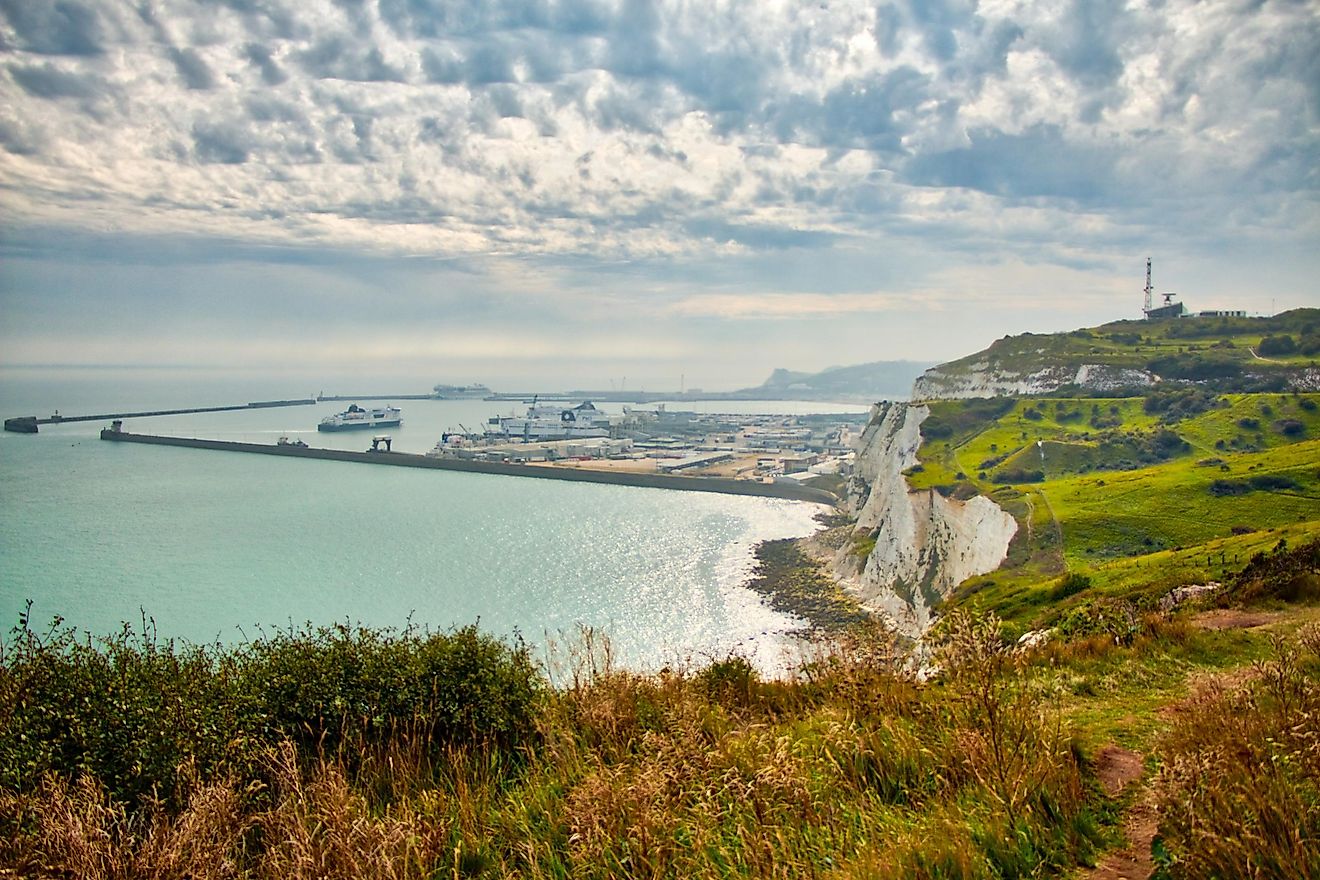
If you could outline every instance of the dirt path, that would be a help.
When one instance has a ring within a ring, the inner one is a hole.
[[[1207,630],[1244,629],[1267,625],[1282,619],[1284,615],[1282,612],[1257,612],[1234,608],[1217,608],[1200,612],[1194,615],[1191,620],[1192,625]]]
[[[1123,828],[1127,844],[1121,849],[1111,853],[1095,868],[1079,876],[1087,880],[1146,880],[1154,870],[1150,847],[1159,826],[1153,801],[1149,790],[1139,793],[1137,802],[1126,812]],[[1111,797],[1120,795],[1130,784],[1138,783],[1144,771],[1142,757],[1137,753],[1116,745],[1110,745],[1101,749],[1096,761],[1096,774],[1102,786]]]

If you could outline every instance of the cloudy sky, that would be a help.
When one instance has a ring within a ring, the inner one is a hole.
[[[1154,257],[1156,289],[1179,292],[1191,307],[1276,311],[1320,301],[1320,6],[1310,2],[915,0],[904,2],[665,0],[0,0],[0,365],[100,364],[415,378],[419,390],[439,381],[666,388],[757,384],[776,366],[805,370],[884,359],[947,360],[1011,332],[1061,330],[1139,314],[1145,257]]]

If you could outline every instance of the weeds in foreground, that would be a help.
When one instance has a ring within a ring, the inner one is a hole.
[[[1255,677],[1247,687],[1232,692],[1218,688],[1191,699],[1179,714],[1161,749],[1163,762],[1156,785],[1161,820],[1156,852],[1162,865],[1160,876],[1172,878],[1256,878],[1269,877],[1320,878],[1320,711],[1320,628],[1313,624],[1303,629],[1295,642],[1276,637],[1273,658],[1255,664]]]
[[[1077,757],[1056,710],[1052,713],[1025,681],[1028,670],[1023,654],[1001,640],[999,619],[992,614],[979,618],[958,610],[945,621],[943,645],[937,655],[947,676],[960,695],[966,715],[963,742],[970,770],[1004,810],[1011,826],[1016,827],[1023,811],[1034,807],[1050,813],[1072,809],[1083,800]],[[1038,803],[1044,792],[1069,799],[1067,805]]]
[[[508,877],[703,877],[872,876],[879,869],[909,876],[986,878],[1057,874],[1089,856],[1100,837],[1096,796],[1057,719],[1034,699],[990,624],[970,620],[953,628],[946,681],[920,685],[907,671],[896,639],[884,628],[860,629],[811,658],[794,681],[765,681],[746,660],[732,656],[698,669],[640,675],[614,669],[607,644],[596,634],[571,655],[557,688],[535,685],[527,717],[533,733],[511,745],[496,739],[438,738],[424,726],[360,724],[333,740],[291,735],[247,747],[248,762],[183,763],[171,777],[170,797],[142,794],[82,769],[77,760],[11,779],[0,791],[0,865],[31,875],[99,878]],[[325,650],[302,644],[281,688],[317,682],[304,693],[332,696],[327,670],[344,671],[344,656],[371,659],[370,675],[381,681],[416,667],[411,655],[428,649],[380,636]],[[101,663],[52,641],[46,647],[8,656],[2,672],[11,683],[33,681],[28,663]],[[50,733],[33,722],[52,695],[64,707],[69,690],[24,689],[25,709],[10,715],[24,730]],[[205,678],[205,667],[244,679],[247,663],[269,664],[263,653],[238,651],[190,673]],[[135,687],[149,693],[168,684],[139,678]],[[134,735],[122,741],[132,747],[155,741]],[[105,718],[86,718],[87,729],[99,729]],[[167,662],[152,667],[160,676],[175,668]],[[123,759],[100,763],[113,772]]]

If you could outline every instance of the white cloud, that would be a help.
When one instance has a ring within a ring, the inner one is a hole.
[[[390,0],[348,5],[330,0],[163,0],[134,7],[111,0],[68,0],[56,6],[0,0],[0,242],[42,240],[52,262],[80,241],[187,239],[190,251],[268,248],[272,254],[476,260],[489,280],[524,260],[523,286],[544,299],[609,320],[605,302],[624,303],[621,314],[693,322],[925,314],[935,303],[978,308],[991,297],[1017,302],[1013,263],[1075,290],[1107,290],[1150,251],[1211,263],[1255,258],[1266,245],[1294,261],[1276,269],[1294,283],[1319,232],[1320,26],[1311,4],[1267,0],[1260,4],[947,2],[714,2]],[[0,270],[0,307],[19,298],[15,273]],[[593,266],[606,281],[592,298],[582,266]],[[637,262],[632,276],[612,270],[620,259]],[[560,260],[582,261],[574,273],[555,269]]]

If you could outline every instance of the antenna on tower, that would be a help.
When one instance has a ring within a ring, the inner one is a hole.
[[[1151,258],[1148,257],[1146,263],[1146,284],[1144,290],[1145,295],[1143,312],[1147,314],[1153,310],[1152,263]]]

